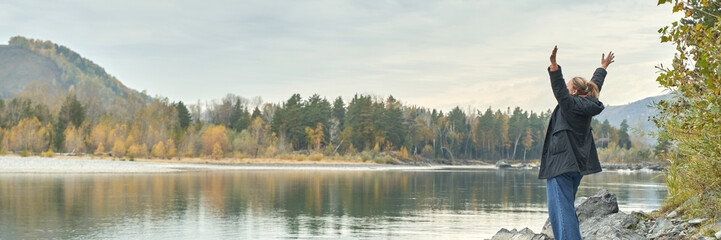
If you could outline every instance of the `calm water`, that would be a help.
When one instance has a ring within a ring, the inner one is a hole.
[[[151,174],[0,174],[0,239],[39,239],[52,238],[69,239],[274,239],[283,238],[368,239],[489,238],[501,228],[521,228],[527,226],[538,233],[547,217],[545,198],[545,182],[537,179],[535,170],[498,170],[488,169],[467,171],[302,171],[284,170],[210,171]],[[661,177],[651,173],[621,174],[612,171],[584,177],[578,196],[590,196],[602,187],[617,194],[622,211],[657,209],[667,193]]]

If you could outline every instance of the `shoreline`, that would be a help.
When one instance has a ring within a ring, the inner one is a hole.
[[[158,173],[202,171],[247,170],[321,170],[344,171],[387,171],[391,170],[406,171],[453,170],[466,170],[495,169],[493,165],[460,166],[434,165],[419,166],[415,165],[397,165],[336,161],[315,161],[311,162],[305,161],[299,163],[278,159],[264,159],[260,161],[245,162],[225,161],[205,161],[204,159],[187,161],[137,159],[133,161],[106,159],[74,157],[40,157],[0,156],[0,173]]]
[[[466,165],[418,164],[380,164],[372,162],[343,161],[337,160],[302,161],[267,158],[257,159],[245,159],[239,160],[233,159],[213,160],[198,158],[190,158],[178,160],[162,159],[147,159],[143,158],[131,160],[77,156],[66,156],[44,157],[36,156],[24,157],[13,155],[0,156],[0,173],[152,173],[198,171],[247,170],[327,170],[350,171],[386,171],[390,170],[409,171],[437,171],[450,170],[454,171],[494,169],[525,170],[534,168],[512,166],[500,168],[495,165],[489,164]],[[627,165],[608,167],[604,165],[604,171],[624,173],[641,172],[660,172],[664,168],[646,164],[635,165],[627,164]]]

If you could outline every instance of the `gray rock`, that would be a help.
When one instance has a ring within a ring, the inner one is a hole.
[[[585,226],[593,228],[598,227],[593,225],[584,225],[583,223],[588,219],[595,217],[602,219],[604,217],[618,212],[618,205],[616,195],[610,192],[606,189],[600,189],[595,195],[588,197],[579,197],[575,200],[574,204],[576,208],[576,213],[578,217],[583,237],[584,227]],[[550,221],[547,220],[541,232],[542,233],[552,238],[554,237]],[[638,217],[633,217],[636,219],[634,224],[638,222]],[[616,221],[620,219],[608,220],[611,221]],[[598,224],[606,224],[605,222]],[[594,234],[589,233],[589,236]],[[596,236],[602,236],[601,234]]]
[[[541,233],[546,235],[553,239],[554,238],[555,238],[553,233],[551,224],[549,219],[548,218],[544,225],[542,229]]]
[[[713,237],[703,236],[696,239],[699,240],[715,240],[717,239]]]
[[[606,189],[602,189],[594,195],[588,198],[582,202],[576,207],[576,211],[578,218],[581,223],[587,219],[596,216],[605,216],[614,213],[618,213],[618,206],[617,199],[615,194],[611,193]]]
[[[676,211],[673,211],[669,213],[669,215],[668,213],[666,217],[669,218],[674,218],[679,215],[678,214]]]
[[[671,221],[666,218],[662,217],[663,218],[658,218],[655,223],[651,228],[650,234],[649,237],[655,239],[664,234],[672,232],[675,227]]]
[[[549,240],[550,238],[543,234],[536,234],[531,230],[527,228],[522,229],[520,232],[515,229],[510,230],[503,228],[493,236],[490,240]]]
[[[719,232],[716,232],[714,236],[717,238],[715,239],[721,239],[721,231],[717,231]]]
[[[633,230],[639,222],[639,220],[636,216],[628,214],[622,212],[618,212],[607,216],[595,216],[584,221],[581,225],[581,234],[583,239],[622,239],[639,240],[646,239],[644,236],[638,233]]]
[[[631,215],[633,215],[637,217],[642,220],[645,220],[649,218],[648,214],[647,214],[642,211],[633,211],[632,210]]]
[[[706,221],[708,219],[702,218],[695,218],[687,222],[692,225],[697,225],[702,223]]]
[[[711,231],[716,232],[721,231],[721,220],[714,223],[706,225],[701,228],[701,232],[706,232]]]

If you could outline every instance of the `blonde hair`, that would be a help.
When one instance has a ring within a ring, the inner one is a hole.
[[[581,77],[574,77],[572,80],[573,89],[577,90],[579,95],[585,95],[597,98],[599,97],[599,92],[598,87],[595,83],[588,81],[585,79]]]

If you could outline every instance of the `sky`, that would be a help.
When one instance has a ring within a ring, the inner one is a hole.
[[[129,87],[149,94],[188,103],[218,99],[230,93],[248,98],[259,96],[266,102],[281,103],[297,92],[305,99],[315,93],[332,100],[340,95],[347,102],[356,94],[367,94],[384,98],[390,95],[404,103],[447,111],[457,106],[463,109],[502,109],[518,107],[537,112],[552,109],[555,104],[546,70],[553,45],[559,45],[558,60],[567,79],[576,76],[590,78],[595,68],[600,66],[601,54],[614,51],[616,59],[610,68],[599,99],[607,105],[620,105],[664,93],[655,80],[658,74],[655,65],[669,65],[674,55],[673,45],[660,43],[658,29],[682,17],[672,14],[670,5],[656,6],[657,0],[616,0],[594,1],[560,0],[499,1],[441,0],[379,1],[364,0],[284,1],[167,1],[163,0],[143,1],[62,1],[5,0],[0,3],[0,42],[15,36],[46,40],[68,47],[99,65]]]

